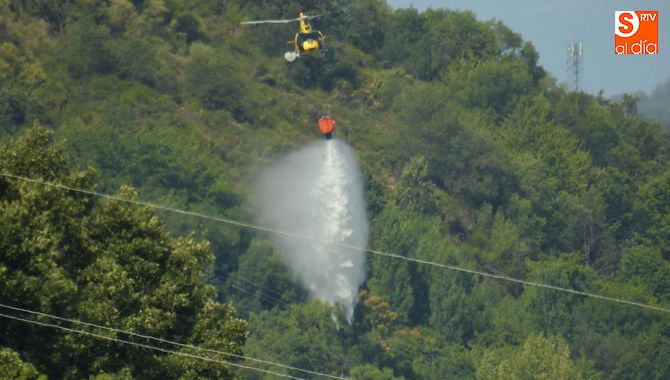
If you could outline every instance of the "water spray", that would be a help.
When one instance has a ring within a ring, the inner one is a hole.
[[[346,319],[351,323],[359,287],[365,279],[365,257],[362,252],[333,245],[325,242],[360,247],[367,245],[369,227],[364,203],[362,179],[354,151],[340,139],[315,142],[287,155],[263,172],[258,183],[258,196],[261,218],[274,228],[314,238],[324,242],[300,240],[287,236],[273,236],[280,254],[298,282],[316,299],[342,306]]]

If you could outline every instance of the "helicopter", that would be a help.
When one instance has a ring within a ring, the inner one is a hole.
[[[291,51],[287,51],[284,55],[285,60],[289,62],[293,62],[302,55],[327,51],[324,44],[325,36],[318,30],[313,30],[308,20],[317,18],[322,16],[318,15],[311,16],[306,15],[304,10],[300,10],[298,18],[291,19],[246,21],[241,23],[243,25],[250,25],[270,23],[282,23],[299,22],[299,30],[295,35],[293,41],[288,41],[288,44],[293,44],[295,50]]]

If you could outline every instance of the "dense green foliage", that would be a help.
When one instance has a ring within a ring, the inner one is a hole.
[[[372,247],[398,255],[474,269],[669,308],[670,299],[670,133],[638,114],[634,97],[617,102],[561,88],[539,65],[534,47],[500,22],[478,20],[468,11],[392,9],[381,0],[295,1],[70,0],[66,1],[0,0],[0,167],[2,171],[246,221],[255,216],[247,201],[257,172],[276,155],[317,137],[314,114],[330,110],[337,120],[337,135],[355,147],[364,170]],[[235,227],[0,177],[0,302],[275,361],[300,368],[361,379],[530,378],[670,378],[670,317],[667,313],[511,283],[380,256],[369,257],[369,279],[361,291],[353,325],[342,324],[339,309],[306,298],[264,236]],[[263,378],[263,374],[147,351],[0,318],[0,376],[70,378],[212,378],[234,376]],[[281,57],[297,26],[289,24],[240,26],[242,19],[292,18],[301,7],[329,15],[312,21],[325,35],[329,51],[324,58],[303,57],[289,66]],[[233,304],[248,324],[236,319]]]
[[[3,179],[0,183],[0,221],[0,250],[2,257],[0,268],[0,295],[2,303],[131,331],[239,354],[246,338],[246,323],[235,318],[233,306],[215,303],[216,288],[204,282],[204,273],[214,259],[207,242],[197,242],[191,237],[173,238],[153,212],[117,201],[107,201],[97,204],[93,199],[63,190]],[[195,360],[177,361],[145,351],[128,349],[122,345],[62,334],[37,326],[26,326],[21,322],[3,320],[2,343],[18,349],[45,373],[57,377],[83,377],[106,372],[128,371],[139,377],[171,377],[188,374],[209,377],[226,377],[230,375],[226,369]],[[69,186],[89,188],[92,184],[93,172],[68,172],[62,146],[50,146],[50,131],[36,127],[9,149],[0,149],[0,171],[59,182]],[[28,376],[34,369],[13,359],[19,366],[15,370]],[[121,196],[136,197],[134,190],[123,187]]]

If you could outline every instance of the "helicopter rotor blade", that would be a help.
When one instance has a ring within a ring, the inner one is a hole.
[[[300,18],[296,18],[292,19],[287,19],[267,20],[261,20],[249,21],[241,22],[241,24],[246,25],[264,24],[269,23],[274,24],[295,22],[300,20]]]
[[[300,20],[299,16],[298,18],[288,19],[261,20],[247,21],[241,22],[242,25],[246,25],[267,24],[265,23],[273,24],[288,23],[300,21]],[[306,20],[315,19],[322,17],[322,15],[306,15],[302,17]]]

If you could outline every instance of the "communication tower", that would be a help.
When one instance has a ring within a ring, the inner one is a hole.
[[[578,92],[582,91],[582,75],[583,71],[582,67],[583,63],[583,44],[581,40],[572,40],[568,42],[567,57],[567,68],[568,82],[569,86],[573,91]]]

